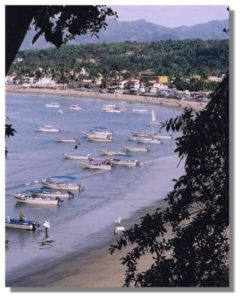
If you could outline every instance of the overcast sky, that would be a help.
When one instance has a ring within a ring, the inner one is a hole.
[[[117,11],[120,21],[132,21],[141,19],[167,27],[175,27],[184,25],[189,26],[196,24],[203,23],[213,20],[218,20],[227,19],[228,15],[227,6],[221,5],[212,6],[198,5],[187,5],[179,6],[175,5],[171,6],[153,5],[152,6],[146,5],[132,5],[128,6],[116,5],[110,5],[113,9]]]

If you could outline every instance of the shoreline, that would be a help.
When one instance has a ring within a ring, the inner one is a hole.
[[[117,250],[111,255],[108,249],[113,244],[122,236],[120,235],[115,235],[107,242],[99,248],[93,247],[87,252],[79,253],[78,250],[69,254],[50,263],[44,263],[38,271],[33,267],[24,277],[19,276],[8,283],[7,287],[11,287],[12,291],[20,291],[27,288],[39,288],[45,290],[73,289],[82,291],[85,290],[91,290],[95,291],[109,289],[118,290],[118,289],[122,291],[125,277],[125,268],[121,263],[120,259],[125,256],[127,252],[131,251],[133,246],[130,244],[125,247],[121,250]],[[135,212],[126,221],[127,228],[129,228],[141,221],[141,217],[148,213],[151,214],[158,208],[165,207],[166,203],[161,200],[157,200],[152,206],[148,206]],[[139,271],[145,271],[152,263],[152,255],[148,255],[142,258],[138,266]],[[20,270],[16,270],[16,274],[20,272]]]
[[[39,261],[35,263],[27,264],[15,269],[13,273],[8,275],[7,285],[16,290],[21,290],[21,288],[59,289],[96,290],[112,289],[114,290],[121,289],[124,283],[125,273],[125,268],[121,263],[120,258],[124,257],[132,249],[132,245],[128,245],[120,251],[117,250],[111,255],[108,250],[111,244],[114,244],[121,235],[114,235],[110,230],[110,235],[108,239],[104,240],[98,247],[92,246],[88,247],[83,251],[77,249],[63,256],[53,260],[49,259],[40,263]],[[163,188],[160,197],[155,199],[151,202],[147,202],[146,206],[140,207],[136,210],[128,217],[123,219],[123,224],[127,229],[140,222],[142,217],[148,213],[151,214],[158,208],[165,209],[167,203],[163,200],[169,191],[173,189],[173,184],[170,178],[168,187],[166,182]],[[139,272],[145,271],[152,264],[151,255],[148,254],[143,257],[138,266]],[[183,163],[177,169],[176,167],[171,175],[171,178],[179,178],[184,172]],[[171,160],[173,165],[177,166],[177,157],[170,157],[164,170],[171,167]],[[22,276],[20,276],[22,268],[28,271]],[[155,168],[160,168],[159,163]],[[161,161],[162,166],[165,164]]]
[[[12,88],[6,87],[5,92],[7,93],[30,94],[59,96],[62,97],[88,98],[105,100],[116,101],[123,101],[131,103],[153,104],[157,105],[161,105],[165,107],[180,109],[188,108],[192,108],[195,112],[199,112],[201,110],[205,107],[207,103],[193,101],[191,100],[179,100],[171,98],[166,98],[136,95],[121,94],[117,93],[111,94],[107,93],[89,92],[79,91],[70,89],[62,90],[51,89],[39,88]]]

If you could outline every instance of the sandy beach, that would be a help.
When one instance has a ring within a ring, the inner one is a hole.
[[[136,103],[151,104],[161,105],[172,108],[184,109],[185,107],[190,108],[197,112],[203,109],[207,104],[203,102],[198,102],[190,100],[180,100],[169,98],[154,97],[137,95],[130,95],[118,93],[111,94],[107,93],[87,92],[69,89],[63,90],[52,89],[36,88],[15,88],[7,86],[6,88],[6,92],[27,94],[43,94],[57,96],[66,97],[87,98],[107,100],[114,101],[124,101]]]
[[[77,250],[53,261],[50,260],[39,264],[26,265],[27,271],[24,277],[19,276],[21,271],[19,269],[8,284],[16,290],[22,287],[27,288],[50,288],[56,290],[63,289],[67,290],[71,289],[80,290],[103,290],[107,289],[120,290],[124,284],[125,274],[125,268],[121,263],[120,259],[126,255],[132,248],[132,244],[127,246],[120,251],[116,251],[111,255],[108,249],[120,236],[110,233],[110,240],[98,248],[92,248],[85,253],[81,253]],[[129,218],[124,221],[125,228],[129,228],[135,224],[139,223],[141,217],[148,213],[152,214],[157,207],[165,209],[166,203],[161,198],[148,206],[138,210],[132,214]],[[184,173],[183,163],[180,164],[177,170],[173,167],[177,165],[177,160],[174,156],[166,161],[162,160],[154,167],[162,170],[166,164],[164,171],[168,168],[175,169],[171,175],[172,178],[179,177]],[[151,255],[147,255],[139,261],[138,270],[140,272],[147,270],[152,263],[152,259]],[[170,184],[168,189],[163,183],[163,189],[170,190],[173,184]],[[159,177],[156,181],[160,182]],[[171,234],[168,232],[167,237]]]
[[[43,271],[36,273],[30,276],[24,277],[18,283],[18,288],[13,287],[13,290],[21,290],[21,286],[26,287],[35,287],[47,289],[60,290],[90,290],[121,290],[124,283],[125,273],[125,268],[121,263],[120,259],[126,255],[126,253],[132,250],[133,246],[130,244],[120,251],[116,251],[111,255],[108,248],[121,236],[117,235],[106,245],[99,249],[95,249],[85,254],[74,253],[63,259]],[[152,263],[152,255],[148,254],[146,256],[141,258],[138,265],[138,271],[141,272],[147,270]],[[144,215],[144,211],[142,212],[137,212],[129,221],[130,227],[131,225],[140,221],[140,217]],[[151,208],[146,208],[145,213],[151,213],[160,206],[157,202],[157,205]]]

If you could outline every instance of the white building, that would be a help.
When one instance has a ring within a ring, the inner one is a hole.
[[[41,78],[36,82],[35,86],[38,87],[43,87],[41,88],[48,87],[56,87],[56,82],[50,78],[46,77],[42,77],[44,78]]]

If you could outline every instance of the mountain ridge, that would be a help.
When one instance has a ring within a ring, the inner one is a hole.
[[[213,20],[206,23],[202,23],[189,26],[182,26],[171,28],[159,25],[142,19],[130,22],[126,21],[110,20],[107,21],[108,25],[106,30],[101,30],[99,34],[99,38],[93,37],[88,34],[84,36],[78,36],[73,40],[68,42],[68,44],[72,44],[105,43],[111,43],[128,41],[147,42],[162,40],[170,40],[197,39],[207,40],[212,39],[227,39],[228,37],[223,31],[224,28],[228,28],[228,20]],[[35,44],[32,44],[32,39],[36,33],[34,29],[30,28],[21,46],[20,50],[39,49],[44,49],[50,47],[54,47],[51,43],[47,43],[43,37],[40,37]]]

